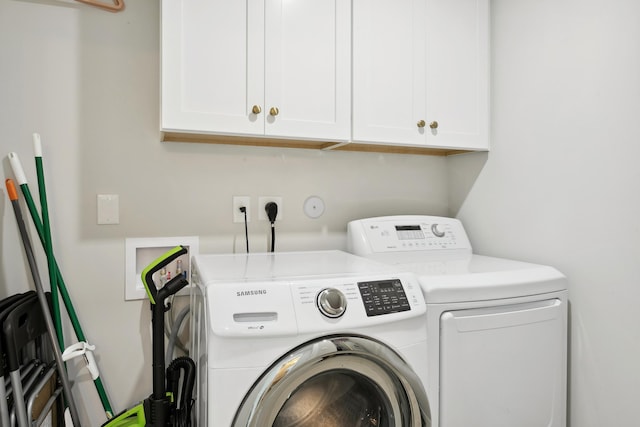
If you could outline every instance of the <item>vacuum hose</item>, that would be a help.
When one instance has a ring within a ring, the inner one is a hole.
[[[180,357],[173,360],[167,368],[166,376],[167,380],[167,391],[173,394],[175,403],[176,403],[172,426],[179,427],[186,427],[191,426],[191,411],[193,404],[192,394],[195,381],[195,364],[191,358],[187,357]],[[178,390],[181,376],[182,378],[182,388],[178,394]]]

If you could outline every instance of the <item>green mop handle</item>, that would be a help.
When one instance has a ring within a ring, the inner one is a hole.
[[[44,246],[48,263],[48,269],[51,291],[51,296],[52,314],[58,341],[61,351],[65,349],[60,308],[58,296],[58,279],[55,271],[52,240],[50,227],[49,216],[42,158],[42,147],[39,133],[33,133],[33,140],[39,193],[40,197],[41,209],[44,237]]]

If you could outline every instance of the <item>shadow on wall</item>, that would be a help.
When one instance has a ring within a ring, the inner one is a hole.
[[[476,152],[474,153],[468,153],[451,156],[447,158],[448,179],[449,191],[449,215],[453,217],[457,216],[466,199],[470,193],[476,181],[488,160],[489,152]]]

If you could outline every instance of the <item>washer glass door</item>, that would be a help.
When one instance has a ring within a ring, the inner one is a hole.
[[[383,427],[390,425],[389,420],[393,418],[389,401],[381,390],[368,379],[351,371],[341,371],[337,370],[319,374],[305,382],[294,392],[281,409],[274,420],[273,427],[312,426],[336,426],[340,425],[358,427],[378,426]]]
[[[233,426],[272,427],[431,427],[429,404],[420,380],[402,358],[387,346],[369,338],[358,336],[329,336],[306,343],[284,356],[269,368],[254,385],[244,400],[236,415]]]

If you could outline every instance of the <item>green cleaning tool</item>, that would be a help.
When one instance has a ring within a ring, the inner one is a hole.
[[[48,268],[51,291],[51,297],[52,313],[57,337],[61,351],[65,349],[58,293],[58,279],[55,273],[52,240],[50,227],[48,205],[47,200],[42,157],[42,151],[40,135],[34,132],[33,138],[36,168],[37,172],[39,194],[40,198],[42,219],[44,238],[44,246],[48,263]]]
[[[12,152],[8,154],[8,156],[15,178],[20,187],[23,194],[34,225],[36,229],[43,248],[47,248],[47,241],[43,224],[30,191],[26,177],[20,161],[16,153]],[[87,340],[81,326],[67,289],[61,272],[55,258],[52,246],[49,251],[45,251],[47,254],[48,261],[56,279],[57,289],[60,293],[70,320],[72,324],[76,337],[79,342],[87,342]],[[107,418],[108,419],[112,418],[113,412],[101,378],[97,369],[90,370],[91,374],[96,389]],[[89,362],[92,361],[91,353],[86,353],[85,359],[89,367]],[[41,150],[39,150],[40,158],[42,158]]]
[[[58,346],[56,334],[48,304],[38,270],[32,246],[23,218],[18,198],[18,194],[12,179],[5,180],[8,195],[11,201],[27,259],[35,286],[38,299],[43,313],[47,331],[51,342],[51,347],[53,351],[58,373],[61,380],[66,402],[72,422],[74,426],[81,426],[76,405],[73,398],[70,381],[69,381],[60,350]]]
[[[159,289],[152,278],[154,274],[182,255],[187,254],[188,250],[183,246],[176,246],[159,257],[142,271],[142,280],[149,298],[152,312],[152,365],[153,393],[147,398],[134,407],[119,414],[102,426],[105,427],[128,427],[137,426],[160,427],[187,427],[191,425],[192,392],[195,380],[195,363],[188,357],[180,357],[173,360],[165,370],[164,339],[164,317],[167,309],[166,300],[189,284],[183,275],[176,276]],[[183,387],[178,391],[179,384]]]

